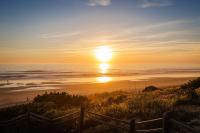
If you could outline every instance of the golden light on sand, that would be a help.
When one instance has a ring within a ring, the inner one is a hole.
[[[101,63],[103,64],[99,64],[99,67],[102,74],[103,74],[107,73],[108,69],[109,69],[110,65],[106,63]]]
[[[111,48],[107,46],[100,46],[96,48],[95,51],[96,58],[101,62],[107,62],[111,60],[112,56],[113,53]]]
[[[103,76],[102,77],[98,77],[97,79],[99,83],[105,83],[111,81],[111,77]]]

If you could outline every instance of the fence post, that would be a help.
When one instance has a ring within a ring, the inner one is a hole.
[[[51,119],[52,120],[48,121],[47,130],[48,133],[52,133],[56,132],[55,126],[54,125],[54,121]]]
[[[81,104],[80,115],[79,128],[79,133],[83,133],[84,119],[85,107],[82,105]]]
[[[166,112],[165,114],[164,112],[163,121],[163,133],[170,133],[170,121],[169,123],[170,117],[170,112]]]
[[[31,132],[31,126],[30,128],[31,124],[31,120],[30,107],[30,103],[28,103],[27,112],[27,125],[28,123],[27,128],[28,132]]]
[[[136,126],[135,119],[132,119],[130,122],[130,133],[136,133]]]

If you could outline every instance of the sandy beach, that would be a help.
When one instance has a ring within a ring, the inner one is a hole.
[[[37,95],[42,93],[55,91],[62,92],[62,91],[66,92],[70,94],[81,95],[88,95],[98,93],[109,92],[122,90],[123,91],[130,91],[137,92],[142,90],[145,86],[154,85],[160,88],[176,87],[188,81],[189,80],[194,79],[193,77],[190,77],[186,78],[152,78],[147,80],[135,81],[120,81],[116,82],[100,83],[87,83],[81,84],[67,85],[61,86],[56,89],[44,90],[37,90],[19,91],[13,92],[8,90],[0,93],[0,107],[10,106],[12,105],[19,104],[23,103],[27,101],[27,99],[31,100]]]

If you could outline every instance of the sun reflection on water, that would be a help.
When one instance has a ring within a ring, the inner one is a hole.
[[[106,63],[101,63],[103,64],[99,64],[99,67],[102,74],[106,74],[107,73],[109,68],[110,68],[110,65]]]
[[[105,83],[111,81],[111,77],[103,76],[101,77],[99,77],[97,78],[98,82],[103,83]]]
[[[108,73],[110,66],[110,64],[106,63],[102,63],[100,64],[99,65],[100,74],[101,72],[102,76],[101,77],[97,77],[97,81],[100,83],[104,83],[108,82],[112,80],[112,78],[106,75]]]

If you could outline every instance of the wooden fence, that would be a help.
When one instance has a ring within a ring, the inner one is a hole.
[[[26,127],[23,127],[23,131],[14,129],[13,133],[18,132],[29,132],[33,129],[30,129],[30,125],[34,125],[31,123],[36,120],[36,123],[40,125],[44,125],[43,127],[47,130],[41,130],[42,133],[46,132],[50,133],[57,132],[63,132],[60,130],[55,130],[57,126],[64,124],[64,126],[74,122],[76,126],[74,132],[76,132],[83,133],[84,129],[84,126],[86,118],[108,126],[112,128],[119,129],[125,131],[129,133],[171,133],[175,132],[172,130],[180,131],[180,133],[184,132],[189,133],[200,133],[189,126],[175,120],[171,117],[170,112],[169,113],[165,113],[162,118],[160,118],[144,121],[136,122],[135,119],[129,120],[131,121],[126,121],[118,119],[108,116],[92,112],[87,110],[82,106],[80,110],[78,110],[68,113],[65,115],[57,118],[51,119],[48,118],[34,113],[27,113],[19,116],[10,120],[4,121],[0,121],[0,131],[7,131],[4,129],[14,126],[18,126],[22,125],[18,123],[26,123]],[[9,133],[13,132],[9,131]]]

